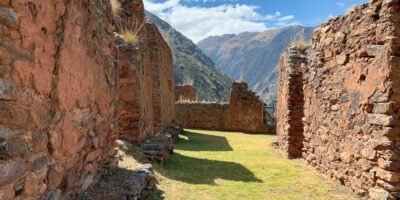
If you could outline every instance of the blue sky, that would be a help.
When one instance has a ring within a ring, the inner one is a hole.
[[[150,0],[144,0],[146,9],[150,11],[169,23],[175,28],[191,39],[196,42],[209,36],[244,32],[246,31],[255,32],[297,24],[308,26],[316,26],[328,20],[329,17],[337,16],[344,14],[351,6],[367,3],[367,0],[245,0]]]

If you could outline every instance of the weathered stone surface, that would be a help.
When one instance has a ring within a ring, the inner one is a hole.
[[[156,27],[150,24],[146,24],[144,16],[144,7],[142,1],[123,1],[121,6],[125,12],[120,12],[118,19],[117,31],[123,31],[125,26],[130,27],[132,22],[142,24],[139,37],[139,41],[134,45],[125,44],[123,40],[117,40],[118,45],[120,52],[118,62],[119,85],[118,106],[119,125],[118,130],[120,138],[126,140],[133,142],[139,142],[148,136],[160,132],[175,119],[175,101],[173,77],[172,52]]]
[[[371,199],[372,200],[386,200],[390,199],[390,195],[391,196],[389,192],[382,189],[371,189],[369,193],[369,195]]]
[[[17,162],[12,161],[8,162],[4,162],[0,163],[0,175],[1,173],[0,180],[0,185],[4,185],[11,182],[18,178],[23,178],[23,175],[26,169],[26,168],[22,162]]]
[[[304,107],[299,109],[299,115],[304,114],[302,122],[295,124],[304,129],[304,138],[293,139],[289,136],[294,133],[290,131],[292,118],[289,114],[295,110],[291,106],[289,99],[296,99],[297,93],[291,93],[287,84],[294,80],[292,76],[285,76],[289,72],[281,70],[281,80],[278,110],[278,134],[282,145],[287,152],[287,146],[296,142],[300,144],[297,149],[310,165],[349,186],[358,194],[368,196],[372,199],[397,199],[399,194],[397,189],[400,184],[399,168],[400,164],[399,148],[400,134],[399,129],[400,125],[398,112],[400,101],[400,72],[399,68],[400,60],[398,56],[400,52],[400,15],[400,1],[372,0],[368,4],[357,6],[345,16],[330,20],[314,31],[312,42],[308,51],[308,63],[303,70],[303,88],[297,89],[305,95],[295,103],[304,101]],[[282,62],[281,66],[292,65],[292,62]]]
[[[0,22],[2,34],[0,45],[0,147],[3,152],[0,158],[0,191],[1,199],[41,199],[62,199],[65,195],[80,192],[78,179],[83,173],[83,169],[92,163],[84,160],[89,153],[97,149],[102,149],[101,154],[96,157],[101,165],[93,171],[92,176],[97,178],[105,172],[116,159],[112,152],[115,146],[116,130],[116,123],[115,109],[117,85],[117,75],[113,61],[116,55],[114,39],[111,8],[108,0],[90,1],[52,1],[2,0],[0,4]],[[99,142],[97,147],[83,148],[95,139]],[[75,171],[66,177],[65,172]],[[63,189],[54,191],[55,187]],[[65,188],[62,182],[67,183]]]
[[[304,137],[303,132],[303,123],[302,121],[304,116],[303,109],[304,104],[303,83],[303,77],[304,65],[307,64],[306,49],[302,49],[294,46],[289,48],[287,52],[282,56],[279,68],[280,78],[278,93],[276,117],[277,119],[277,123],[278,147],[284,150],[289,158],[297,158],[302,156],[303,141]],[[317,142],[320,143],[319,138],[314,138],[313,143]],[[333,105],[330,109],[335,110],[337,105]],[[346,157],[346,155],[341,155]]]
[[[396,123],[396,119],[395,116],[391,116],[379,114],[369,114],[367,117],[367,123],[373,125],[390,126],[395,124]]]
[[[148,192],[156,188],[156,183],[155,174],[152,165],[148,164],[139,167],[138,169],[131,171],[120,169],[113,170],[105,179],[100,181],[100,183],[93,186],[86,192],[81,195],[78,199],[87,199],[110,200],[114,200],[129,199],[133,200],[140,199],[145,199]]]
[[[229,104],[219,103],[180,102],[176,102],[176,120],[185,128],[192,128],[214,130],[238,131],[252,133],[264,133],[268,131],[268,128],[266,124],[267,118],[265,110],[265,105],[259,97],[253,92],[249,90],[247,84],[242,82],[237,82],[232,85],[230,100]]]

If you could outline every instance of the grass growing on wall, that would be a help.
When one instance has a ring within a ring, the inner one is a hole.
[[[235,133],[204,131],[191,130],[183,135],[175,147],[175,152],[163,166],[155,165],[159,186],[159,190],[153,193],[150,199],[185,200],[253,200],[280,199],[284,200],[291,199],[311,200],[318,199],[341,199],[345,200],[356,199],[348,189],[320,175],[312,169],[306,166],[305,161],[301,160],[286,160],[280,152],[274,149],[268,145],[277,137],[268,135],[248,135],[240,133]],[[120,163],[124,167],[134,167],[136,162],[132,159],[126,159]]]

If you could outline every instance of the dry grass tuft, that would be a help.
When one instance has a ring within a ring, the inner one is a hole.
[[[296,40],[292,42],[290,46],[293,46],[297,48],[295,49],[302,50],[306,49],[308,45],[307,44],[304,40]]]
[[[138,33],[134,32],[136,31],[130,31],[132,30],[125,29],[122,34],[122,38],[125,43],[132,45],[134,45],[138,43],[139,39]]]
[[[121,7],[121,2],[120,4],[119,0],[110,0],[111,5],[112,9],[113,15],[116,16],[120,13],[122,8]]]

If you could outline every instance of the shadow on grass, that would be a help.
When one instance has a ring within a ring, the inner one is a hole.
[[[157,165],[156,170],[164,176],[168,178],[192,184],[204,184],[215,185],[215,180],[220,179],[233,181],[250,182],[257,182],[261,183],[262,181],[255,177],[253,173],[243,166],[239,164],[233,162],[217,161],[213,160],[201,159],[189,157],[176,153],[174,153],[170,158],[170,160],[164,165],[162,167]]]
[[[187,137],[189,139],[187,140],[180,139],[176,146],[175,144],[175,149],[191,151],[230,151],[234,150],[232,148],[225,137],[210,135],[197,133],[192,131],[185,131],[183,135]]]

